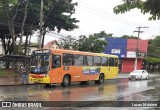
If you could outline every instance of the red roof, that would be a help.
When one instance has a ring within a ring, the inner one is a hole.
[[[43,47],[45,49],[52,48],[52,45],[55,44],[60,48],[61,48],[57,42],[58,41],[54,40],[49,42]]]
[[[138,40],[136,39],[128,39],[127,42],[127,50],[130,51],[136,51],[136,47],[137,43]],[[148,46],[148,40],[139,40],[139,46],[138,45],[139,52],[147,52]]]

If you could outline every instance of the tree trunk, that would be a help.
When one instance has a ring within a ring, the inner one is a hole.
[[[25,10],[25,11],[23,20],[21,28],[21,33],[20,40],[18,48],[18,53],[20,51],[22,44],[22,40],[24,33],[24,26],[27,16],[27,10],[28,4],[28,0],[26,1]],[[26,53],[25,52],[25,54],[26,54]]]
[[[27,33],[26,37],[25,46],[25,50],[24,54],[27,55],[27,51],[28,43],[28,37],[29,35]]]
[[[45,34],[43,34],[42,42],[41,47],[41,49],[43,49],[44,43]]]
[[[18,8],[20,4],[20,0],[17,2],[16,11],[13,17],[12,18],[9,14],[9,4],[3,4],[4,9],[4,13],[6,14],[8,21],[8,26],[10,34],[12,39],[13,47],[13,54],[17,54],[16,45],[15,37],[14,24],[14,20],[17,15]]]
[[[6,64],[6,69],[9,69],[10,62],[5,62]]]

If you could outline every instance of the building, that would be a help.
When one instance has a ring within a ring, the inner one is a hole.
[[[42,48],[47,49],[62,49],[62,48],[58,43],[56,40],[54,40],[49,42]]]
[[[136,39],[117,38],[107,38],[105,39],[108,43],[108,44],[105,49],[105,53],[108,54],[114,54],[119,56],[119,67],[120,71],[126,73],[130,72],[134,70],[134,66],[135,64],[137,43],[138,40]],[[146,57],[148,45],[148,40],[139,40],[138,51],[139,49],[139,54],[137,62],[137,69],[142,69],[143,67],[142,68],[143,63],[143,59]]]
[[[0,43],[0,55],[4,55],[5,54],[4,49],[1,42]]]
[[[27,55],[31,55],[33,53],[31,52],[38,49],[38,46],[31,45],[30,47],[27,47]],[[23,51],[24,53],[24,50]]]

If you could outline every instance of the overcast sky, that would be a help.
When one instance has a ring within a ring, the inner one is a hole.
[[[148,21],[148,19],[150,15],[149,14],[145,15],[144,15],[139,11],[141,10],[136,9],[126,13],[117,15],[113,13],[113,8],[118,5],[122,3],[121,0],[73,0],[73,2],[78,2],[78,6],[76,8],[76,13],[72,16],[80,20],[80,22],[76,24],[79,25],[79,29],[75,29],[74,31],[68,32],[62,30],[59,34],[64,36],[71,35],[76,37],[80,35],[87,35],[95,33],[99,33],[100,31],[104,31],[107,33],[111,33],[116,37],[120,37],[123,35],[132,35],[137,36],[137,33],[132,32],[135,31],[136,31],[138,26],[144,26],[149,28],[145,28],[141,30],[144,31],[140,36],[141,39],[147,39],[155,35],[159,35],[160,33],[160,21]],[[49,34],[52,36],[47,36],[45,40],[45,43],[54,39],[55,39],[55,36],[58,37],[54,34]]]

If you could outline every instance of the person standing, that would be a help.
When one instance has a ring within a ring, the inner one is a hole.
[[[23,68],[22,71],[22,84],[24,84],[25,80],[28,85],[29,83],[28,82],[28,78],[26,70],[26,68]]]

